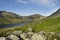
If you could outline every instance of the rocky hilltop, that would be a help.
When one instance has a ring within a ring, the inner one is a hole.
[[[49,16],[50,17],[59,17],[60,15],[60,7],[58,10]]]

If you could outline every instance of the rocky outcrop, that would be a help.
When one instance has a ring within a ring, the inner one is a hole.
[[[14,31],[11,33],[17,36],[21,36],[19,35],[22,34],[22,31]]]
[[[33,33],[33,37],[32,35],[31,40],[46,40],[48,38],[43,35],[37,34],[39,33],[35,33],[34,35]]]
[[[6,37],[6,40],[18,40],[20,39],[16,36],[14,35],[10,35]]]
[[[4,37],[0,37],[0,40],[6,40],[6,38]]]
[[[38,33],[31,32],[31,31],[26,33],[22,33],[22,31],[13,31],[11,34],[6,37],[0,37],[0,40],[60,40],[60,35],[53,32],[49,32],[47,35],[44,31],[36,32]]]
[[[33,37],[32,35],[31,40],[47,40],[47,36],[46,36],[44,31],[40,31],[40,32],[33,34]]]
[[[29,32],[23,33],[25,32],[19,31],[15,31],[9,32],[7,33],[7,37],[0,37],[0,40],[60,40],[60,34],[56,34],[55,32],[49,32],[47,33],[43,31],[37,32],[38,33],[33,32],[31,28],[28,28]]]

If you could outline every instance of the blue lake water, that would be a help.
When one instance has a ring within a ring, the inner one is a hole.
[[[8,28],[16,26],[22,26],[27,24],[29,23],[19,23],[15,24],[0,24],[0,28]]]

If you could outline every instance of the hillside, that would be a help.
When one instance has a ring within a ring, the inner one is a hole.
[[[0,29],[0,36],[6,36],[8,31],[9,33],[10,31],[10,33],[14,31],[19,31],[19,30],[26,33],[26,32],[30,31],[28,29],[29,27],[33,29],[32,31],[35,33],[37,33],[41,31],[43,31],[47,33],[51,32],[54,32],[51,34],[56,33],[60,35],[60,16],[56,16],[59,15],[58,13],[60,13],[60,12],[56,11],[54,14],[55,16],[54,17],[52,16],[51,15],[43,19],[29,24],[22,26],[14,27],[10,28]],[[60,37],[58,37],[59,38],[60,40]],[[56,15],[56,14],[57,14],[58,15]],[[47,34],[47,35],[48,35],[49,34]],[[56,35],[56,37],[57,37],[57,36]]]
[[[42,30],[47,32],[56,32],[56,33],[60,33],[60,16],[58,16],[60,14],[60,12],[59,12],[60,10],[59,11],[57,11],[53,14],[52,15],[55,15],[54,17],[53,16],[52,17],[44,18],[43,20],[40,20],[40,21],[35,22],[25,26],[24,26],[20,28],[15,28],[15,31],[17,29],[17,30],[23,30],[23,31],[27,31],[27,29],[28,27],[32,27],[34,29],[35,32],[41,31]],[[51,15],[50,15],[51,16]],[[57,17],[56,17],[57,16]]]
[[[50,17],[56,17],[60,16],[60,9],[58,9],[58,10],[49,16]]]
[[[27,16],[23,16],[23,19],[26,20],[34,20],[32,21],[36,20],[34,21],[39,20],[45,17],[39,14],[32,14],[34,15]]]
[[[30,24],[27,24],[28,25],[22,26],[22,27],[20,26],[20,27],[14,27],[13,30],[22,30],[23,32],[27,32],[28,30],[27,29],[28,29],[28,27],[30,27],[33,28],[33,30],[34,32],[38,32],[42,30],[46,32],[56,32],[56,33],[60,33],[60,16],[57,16],[57,15],[59,15],[60,12],[59,11],[56,11],[54,14],[55,16],[54,17],[50,15],[50,16],[47,17],[41,20],[34,22]],[[11,29],[8,28],[8,29],[1,29],[0,32],[3,32],[6,33],[7,31],[10,31],[10,30],[12,31]],[[53,14],[52,14],[53,15]],[[56,16],[57,16],[57,17]],[[3,31],[2,31],[3,30]]]
[[[0,24],[5,24],[16,23],[20,22],[21,20],[20,16],[16,14],[11,12],[1,11],[0,12]]]
[[[21,16],[16,14],[12,12],[2,11],[0,11],[0,24],[6,24],[17,23],[22,22],[33,21],[35,19],[40,19],[41,17],[45,17],[38,14],[36,14],[29,16]]]

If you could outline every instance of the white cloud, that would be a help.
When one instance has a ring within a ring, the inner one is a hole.
[[[34,4],[34,3],[38,5],[42,5],[41,4],[44,6],[56,6],[56,4],[58,0],[17,0],[15,1],[21,3],[26,4],[30,3],[30,2]]]
[[[27,4],[28,2],[24,0],[16,0],[16,2],[20,3]]]
[[[55,6],[58,0],[32,0],[32,2],[34,2],[38,4],[41,4],[47,6]]]
[[[49,4],[49,1],[47,0],[31,0],[34,2],[45,4]]]

